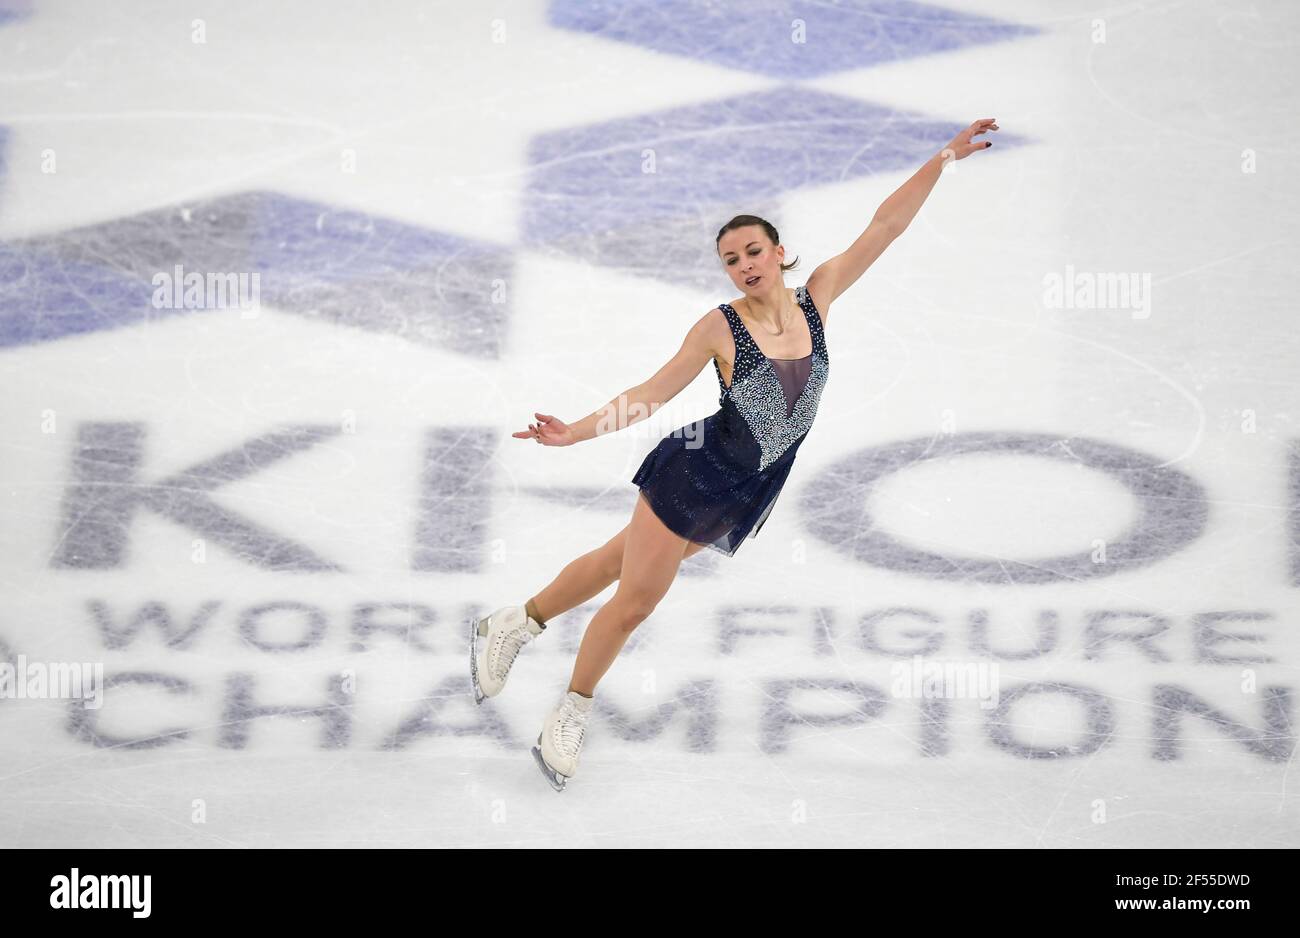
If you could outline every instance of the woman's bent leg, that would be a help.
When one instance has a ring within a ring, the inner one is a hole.
[[[580,646],[569,689],[588,697],[593,696],[596,685],[610,667],[633,630],[648,617],[673,582],[690,542],[669,530],[655,514],[643,497],[639,497],[631,522],[625,530],[626,539],[617,592],[596,613],[587,628]]]
[[[543,624],[598,595],[620,577],[629,524],[603,545],[577,558],[564,567],[553,581],[529,599]],[[684,557],[690,557],[707,545],[687,541]],[[638,495],[638,505],[644,500]]]
[[[541,617],[540,621],[544,623],[596,596],[617,579],[620,571],[627,526],[605,544],[571,561],[548,585],[529,600]]]

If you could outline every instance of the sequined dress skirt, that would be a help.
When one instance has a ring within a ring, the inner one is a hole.
[[[752,436],[741,428],[743,419],[730,402],[715,414],[681,427],[662,439],[645,458],[632,479],[662,522],[678,535],[732,557],[747,538],[756,536],[768,517],[793,464],[798,442],[764,469],[758,470],[759,449]]]

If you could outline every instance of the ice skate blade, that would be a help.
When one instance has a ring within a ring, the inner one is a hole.
[[[552,788],[558,792],[564,791],[568,778],[556,772],[547,765],[541,754],[540,745],[541,739],[539,735],[538,741],[539,745],[531,747],[531,751],[539,768],[546,777]]]
[[[478,676],[477,659],[478,628],[480,620],[476,618],[470,620],[471,635],[470,650],[470,662],[471,682],[476,704],[480,706],[487,695],[483,693]]]

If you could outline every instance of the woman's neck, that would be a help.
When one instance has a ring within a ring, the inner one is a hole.
[[[789,319],[791,303],[788,289],[781,285],[760,296],[746,296],[745,305],[752,321],[770,334],[779,335],[784,332]]]

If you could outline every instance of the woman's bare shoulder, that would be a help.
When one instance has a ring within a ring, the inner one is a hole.
[[[727,318],[720,305],[709,310],[700,317],[692,327],[692,331],[699,331],[712,334],[730,334],[730,329]]]
[[[819,282],[815,274],[805,283],[804,290],[818,314],[823,327],[825,326],[828,318],[831,303],[830,288]]]
[[[733,354],[734,343],[730,327],[724,314],[720,307],[714,307],[704,314],[690,327],[682,347],[691,349],[691,354],[700,356],[706,363],[709,358],[719,358],[729,361]]]

